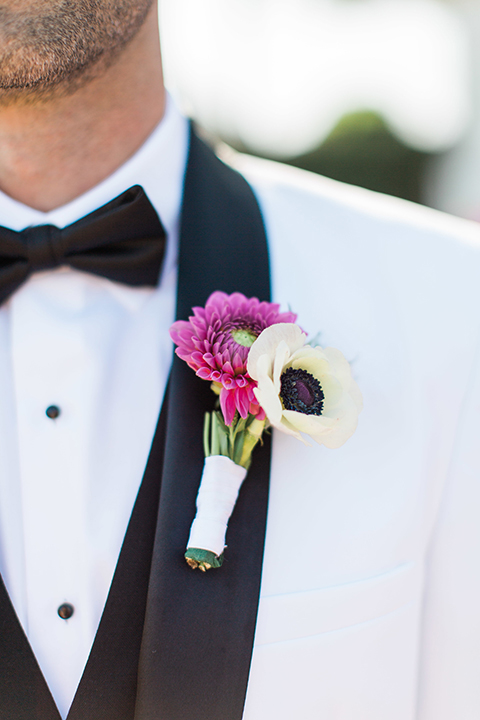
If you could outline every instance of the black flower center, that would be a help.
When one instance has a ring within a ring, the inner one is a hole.
[[[323,410],[324,394],[320,382],[312,375],[305,370],[301,369],[288,368],[281,376],[281,385],[280,396],[285,409],[299,412],[304,414],[321,415]]]

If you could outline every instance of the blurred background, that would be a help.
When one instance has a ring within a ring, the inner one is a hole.
[[[167,86],[182,110],[195,119],[208,134],[246,152],[283,161],[342,181],[401,197],[480,221],[480,0],[161,0],[160,23]]]

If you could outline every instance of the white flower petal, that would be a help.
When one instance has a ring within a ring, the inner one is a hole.
[[[341,352],[335,348],[328,347],[324,349],[325,356],[330,364],[331,372],[336,375],[345,388],[349,387],[351,379],[351,371],[349,363]]]
[[[332,374],[322,376],[324,377],[320,380],[324,395],[323,414],[328,416],[336,407],[341,400],[345,390],[338,379]]]
[[[305,334],[295,323],[277,323],[263,330],[251,347],[248,354],[247,367],[248,374],[254,379],[258,381],[256,368],[258,359],[261,355],[266,354],[272,358],[275,356],[277,348],[280,342],[285,341],[291,354],[303,346],[306,338]]]
[[[343,391],[337,399],[336,404],[325,405],[322,415],[324,417],[328,417],[335,420],[339,420],[343,419],[345,415],[353,412],[354,414],[359,415],[353,400],[347,392]]]
[[[336,418],[329,418],[334,420],[331,431],[328,435],[319,435],[317,436],[312,433],[312,437],[315,441],[332,449],[335,449],[343,445],[353,434],[357,428],[358,420],[358,414],[356,406],[353,400],[349,395],[345,394]]]
[[[255,388],[254,393],[259,404],[263,408],[270,423],[276,427],[280,425],[282,417],[282,411],[283,409],[277,394],[273,392],[271,393],[263,389]]]
[[[285,433],[293,436],[307,446],[311,447],[311,444],[307,442],[293,425],[284,417],[282,417],[281,425],[276,428]]]
[[[311,435],[313,433],[317,434],[330,431],[336,421],[335,419],[322,416],[309,415],[295,411],[283,409],[283,417],[298,431]]]
[[[317,347],[313,348],[308,345],[306,345],[296,351],[292,356],[291,361],[294,361],[301,357],[308,357],[317,358],[321,360],[329,360],[321,347]]]
[[[254,388],[254,393],[260,405],[264,410],[271,423],[275,425],[280,424],[282,415],[282,407],[278,392],[271,378],[264,371],[264,366],[269,364],[268,356],[265,355],[260,357],[257,366],[259,373],[259,384],[257,388]]]
[[[294,358],[290,358],[288,365],[296,369],[300,368],[304,369],[311,374],[321,382],[324,374],[331,372],[330,366],[327,359],[322,358],[309,355],[302,355],[301,352],[297,352]]]
[[[341,352],[334,348],[326,348],[325,353],[331,363],[332,371],[340,381],[348,394],[353,400],[356,406],[358,414],[363,408],[363,398],[360,390],[354,379],[352,378],[350,365]]]
[[[256,370],[257,370],[257,379],[262,381],[267,378],[272,382],[272,375],[273,365],[272,358],[267,355],[268,354],[263,354],[258,358]]]
[[[273,379],[275,387],[278,393],[280,393],[281,387],[281,376],[285,366],[290,356],[289,348],[286,342],[282,340],[279,344],[275,354],[273,370]]]

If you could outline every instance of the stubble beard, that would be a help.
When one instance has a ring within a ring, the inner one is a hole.
[[[102,75],[115,60],[141,27],[154,0],[36,0],[28,3],[28,9],[15,11],[5,5],[0,5],[0,105],[41,102],[56,97],[70,94],[91,80]]]

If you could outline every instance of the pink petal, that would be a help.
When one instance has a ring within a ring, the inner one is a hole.
[[[234,371],[232,366],[228,359],[225,363],[224,361],[222,368],[224,372],[229,374],[230,375],[234,375]]]
[[[186,362],[190,361],[191,354],[190,352],[181,347],[177,347],[175,351],[176,355]]]
[[[209,353],[205,353],[202,358],[204,362],[210,366],[210,367],[215,369],[217,366],[216,359],[214,356]]]
[[[241,356],[238,351],[234,354],[232,362],[233,366],[235,372],[241,369],[243,369],[244,365],[244,363]]]
[[[246,418],[248,414],[250,403],[248,397],[244,391],[244,390],[239,388],[235,392],[235,400],[236,406],[242,418]]]
[[[222,377],[221,381],[223,386],[226,390],[232,390],[232,391],[236,389],[236,384],[235,379],[231,376],[227,374],[223,374]]]
[[[265,420],[266,416],[265,411],[257,404],[252,403],[251,402],[249,411],[250,413],[251,414],[256,416],[258,420]]]
[[[198,366],[204,365],[204,357],[202,353],[197,351],[192,353],[191,354],[191,360],[197,364],[198,364]]]
[[[202,379],[206,380],[210,380],[211,378],[211,371],[209,368],[201,367],[196,371],[196,375]]]
[[[192,308],[194,315],[189,318],[191,321],[193,318],[197,318],[201,320],[205,320],[205,309],[201,307],[196,306]]]
[[[235,414],[236,409],[235,402],[235,395],[233,392],[223,389],[221,390],[220,397],[220,404],[226,425],[230,425],[233,421]]]

